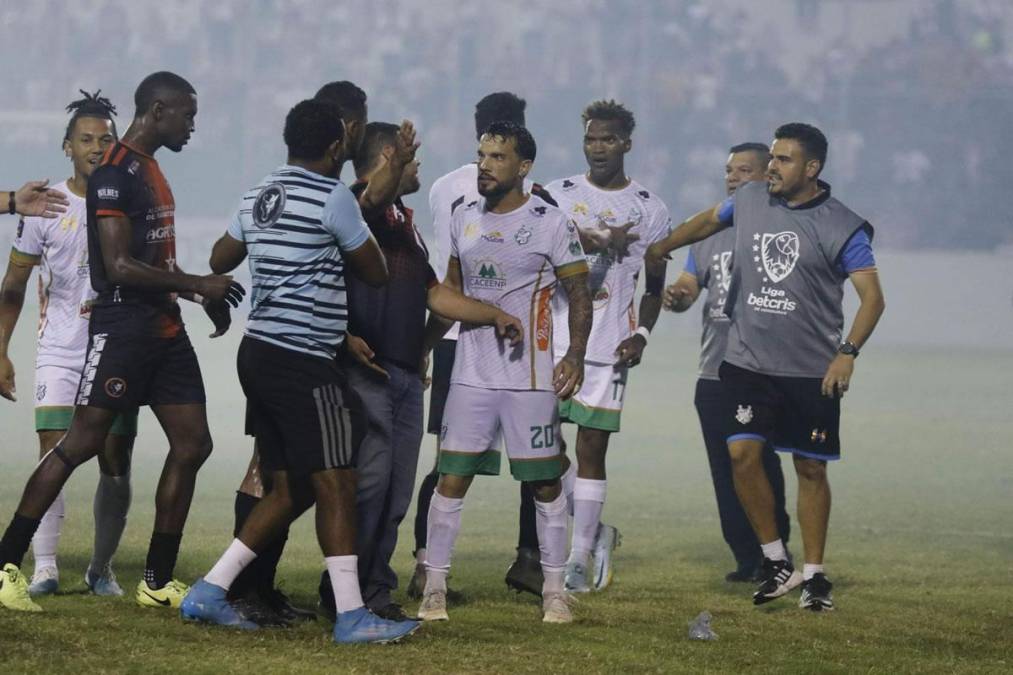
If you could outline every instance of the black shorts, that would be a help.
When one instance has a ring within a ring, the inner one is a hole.
[[[751,438],[768,442],[777,450],[819,460],[830,461],[840,459],[839,423],[840,419],[840,398],[828,398],[821,394],[821,378],[780,377],[761,374],[724,362],[719,367],[719,375],[726,392],[726,417],[732,428],[729,433],[728,440]]]
[[[163,338],[132,334],[94,333],[90,335],[85,365],[78,391],[77,404],[120,411],[133,410],[142,405],[205,404],[206,396],[200,368],[193,348],[185,331],[180,331],[175,337]]]
[[[433,352],[433,369],[427,427],[427,432],[436,435],[440,434],[445,407],[450,387],[450,381],[455,359],[457,341],[445,339],[439,342]]]
[[[239,348],[237,365],[240,382],[247,399],[246,430],[255,437],[263,470],[306,474],[324,470],[355,467],[358,448],[365,432],[365,419],[359,398],[347,385],[346,377],[335,361],[298,352],[244,336]]]

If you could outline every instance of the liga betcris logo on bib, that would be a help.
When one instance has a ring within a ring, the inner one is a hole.
[[[551,289],[545,288],[540,291],[537,301],[536,316],[536,344],[539,351],[548,351],[551,343],[551,310],[550,306],[551,294]]]

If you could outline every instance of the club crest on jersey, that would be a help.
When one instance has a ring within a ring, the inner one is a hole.
[[[494,243],[503,243],[504,239],[500,231],[493,231],[482,235],[482,239],[487,242]]]
[[[532,231],[525,226],[524,226],[515,233],[515,240],[518,245],[526,245],[529,241],[532,235]]]
[[[753,411],[751,405],[743,406],[738,404],[735,418],[736,421],[743,425],[749,424],[753,418]]]
[[[263,229],[273,226],[285,209],[286,201],[286,191],[284,186],[278,183],[272,183],[262,190],[255,200],[252,211],[254,224],[259,228]]]
[[[497,263],[490,259],[483,259],[476,262],[469,280],[471,288],[478,289],[485,289],[498,290],[506,287],[506,279]]]
[[[764,233],[762,237],[761,250],[763,266],[771,282],[778,283],[787,277],[793,270],[799,258],[800,252],[800,244],[798,235],[794,232],[787,231],[774,234]]]

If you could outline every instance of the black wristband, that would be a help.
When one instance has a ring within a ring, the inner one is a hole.
[[[14,215],[16,212],[16,204],[15,197],[16,193],[13,191],[9,191],[9,202],[8,211],[10,215]]]

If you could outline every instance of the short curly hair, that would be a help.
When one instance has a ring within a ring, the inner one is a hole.
[[[306,160],[317,160],[323,157],[328,147],[336,141],[344,140],[344,127],[338,108],[333,104],[313,99],[308,99],[300,102],[293,107],[286,117],[284,131],[284,138],[290,158]]]
[[[623,134],[627,137],[631,136],[635,127],[635,119],[633,113],[622,104],[613,99],[607,100],[602,99],[591,103],[583,110],[582,119],[585,126],[590,120],[613,121],[618,122]]]

